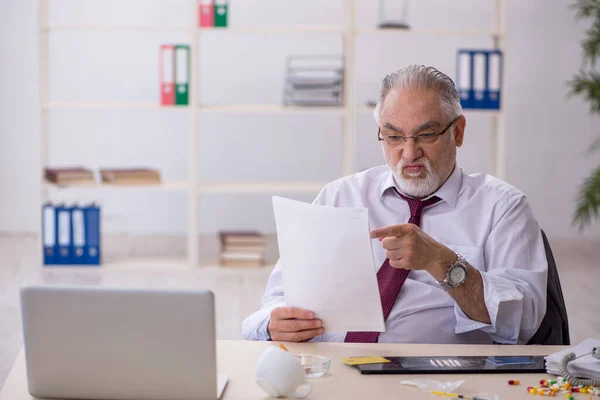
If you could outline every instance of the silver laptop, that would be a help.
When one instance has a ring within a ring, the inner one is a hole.
[[[217,380],[214,304],[213,293],[205,290],[166,290],[41,286],[26,286],[21,289],[22,316],[29,392],[35,397],[97,399],[192,400],[220,398],[228,378],[220,375]]]

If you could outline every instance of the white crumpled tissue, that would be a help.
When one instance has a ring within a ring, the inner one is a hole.
[[[443,392],[455,392],[460,385],[464,383],[464,380],[457,381],[453,382],[447,382],[439,381],[431,379],[416,379],[412,380],[406,380],[399,383],[410,386],[415,386],[423,390],[427,390],[428,391],[433,390]]]

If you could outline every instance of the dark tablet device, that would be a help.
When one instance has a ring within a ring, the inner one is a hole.
[[[423,356],[419,357],[384,357],[392,362],[387,363],[358,365],[361,374],[469,374],[492,373],[546,373],[544,356]]]

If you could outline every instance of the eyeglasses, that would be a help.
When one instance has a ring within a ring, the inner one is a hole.
[[[425,133],[417,135],[412,136],[408,136],[392,134],[388,134],[382,135],[380,127],[378,130],[378,141],[384,141],[388,146],[393,147],[401,146],[406,144],[409,138],[414,139],[415,143],[431,144],[437,141],[438,137],[446,133],[449,129],[460,117],[460,114],[450,122],[442,131],[435,133]]]

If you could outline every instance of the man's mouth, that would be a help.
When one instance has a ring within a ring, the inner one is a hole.
[[[421,171],[424,167],[424,165],[422,164],[404,164],[402,168],[404,172],[411,173],[417,173]]]

